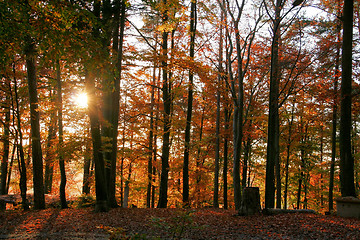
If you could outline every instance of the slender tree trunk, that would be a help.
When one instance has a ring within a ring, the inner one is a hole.
[[[228,142],[229,142],[228,138],[229,124],[229,120],[231,112],[229,111],[227,107],[226,106],[224,111],[225,119],[225,130],[224,149],[224,157],[223,176],[223,193],[224,209],[228,209],[228,175],[227,177],[228,171]]]
[[[328,209],[329,207],[329,212],[333,210],[334,209],[333,204],[333,199],[334,177],[335,173],[336,155],[336,138],[337,126],[338,92],[338,84],[340,72],[339,70],[340,60],[340,35],[341,27],[340,23],[338,23],[337,28],[337,47],[335,67],[334,85],[333,94],[334,97],[333,102],[332,123],[331,144],[331,158],[329,182],[329,196],[328,194],[329,200],[328,199],[329,203]]]
[[[89,155],[90,149],[86,141],[85,145],[84,162],[84,167],[83,180],[83,184],[82,193],[87,195],[90,194],[90,172],[91,160],[91,156]]]
[[[59,141],[58,150],[59,166],[61,178],[59,192],[60,190],[60,196],[61,208],[63,209],[69,207],[67,206],[66,197],[66,191],[65,191],[67,179],[66,178],[65,163],[63,153],[63,119],[62,110],[63,106],[62,99],[62,90],[61,75],[60,62],[58,59],[56,62],[56,68],[57,90],[57,99],[58,121],[58,135]]]
[[[11,176],[13,164],[15,158],[15,154],[16,154],[18,150],[17,146],[18,136],[16,136],[16,140],[14,142],[13,146],[12,153],[8,169],[7,179],[6,190],[7,193],[5,194],[8,194],[10,185]]]
[[[220,88],[222,84],[222,80],[223,66],[222,68],[223,60],[223,28],[221,24],[223,24],[224,18],[224,14],[222,10],[221,12],[221,20],[219,28],[219,33],[220,37],[219,42],[219,52],[218,71],[219,71],[217,79],[218,79],[217,97],[216,112],[216,133],[215,154],[215,166],[214,185],[213,207],[218,208],[219,206],[218,198],[219,184],[219,171],[220,149],[220,129],[221,101],[221,97]]]
[[[130,191],[130,182],[132,170],[132,163],[130,162],[129,168],[129,172],[128,177],[125,182],[124,195],[123,209],[124,208],[128,208],[129,197]]]
[[[126,4],[126,0],[116,1],[116,7],[121,11],[116,13],[117,15],[120,14],[120,21],[118,26],[114,32],[116,33],[118,28],[120,29],[119,36],[119,45],[117,42],[118,37],[116,34],[114,37],[113,49],[117,52],[116,68],[116,73],[114,83],[115,89],[112,93],[113,103],[111,111],[112,112],[110,120],[112,128],[111,141],[112,148],[111,151],[111,165],[109,175],[108,189],[109,199],[108,199],[110,207],[117,207],[118,205],[116,201],[116,176],[117,150],[118,146],[117,142],[118,132],[119,110],[120,92],[120,84],[122,68],[123,48],[124,33],[125,23],[126,15],[125,17]]]
[[[160,189],[158,207],[161,208],[166,208],[168,199],[167,200],[168,185],[169,165],[170,143],[170,137],[171,121],[170,117],[171,113],[171,106],[172,98],[168,78],[168,65],[167,61],[168,47],[168,32],[165,30],[162,34],[162,62],[161,60],[163,79],[163,84],[162,88],[163,96],[164,111],[163,115],[164,125],[163,140],[161,161],[162,163],[161,170]],[[168,22],[168,12],[165,10],[162,14],[162,20],[164,24]],[[162,0],[165,7],[167,4],[167,0]]]
[[[324,204],[323,186],[324,185],[323,182],[324,182],[323,177],[324,177],[322,171],[323,173],[322,164],[323,166],[324,152],[324,135],[323,137],[324,130],[322,125],[320,131],[320,135],[321,133],[320,140],[320,172],[321,170],[320,179],[319,187],[320,189],[320,204],[322,208]]]
[[[193,102],[193,80],[194,76],[193,69],[189,69],[189,79],[188,96],[187,113],[185,133],[185,148],[184,153],[183,176],[183,206],[190,206],[189,197],[189,153],[190,149],[191,127],[192,112]],[[197,15],[196,10],[196,0],[191,0],[190,27],[190,52],[189,56],[192,61],[194,60],[195,50],[195,37],[197,20],[196,15]]]
[[[342,71],[341,94],[341,109],[340,132],[340,172],[341,194],[343,196],[352,196],[356,197],[354,178],[354,159],[352,155],[351,140],[351,116],[352,72],[352,47],[353,25],[353,8],[354,0],[344,0],[343,19],[343,35],[342,58]]]
[[[220,92],[221,91],[217,90],[217,99],[216,118],[216,133],[215,152],[215,160],[214,179],[214,187],[213,204],[214,208],[218,208],[219,206],[219,200],[218,202],[219,194],[219,172],[220,150],[220,110],[221,112],[220,105]],[[220,75],[218,78],[219,82],[220,80]],[[220,88],[220,83],[219,86]]]
[[[8,163],[10,147],[10,111],[11,103],[10,105],[11,97],[11,91],[10,80],[9,78],[5,78],[5,89],[7,89],[5,93],[6,97],[5,102],[2,107],[4,108],[5,116],[5,120],[3,125],[4,129],[2,139],[3,144],[1,166],[0,191],[0,194],[7,194],[7,189],[6,187],[7,183],[8,167]],[[5,204],[1,204],[0,209],[5,210],[6,208],[6,204],[4,203]]]
[[[247,187],[247,179],[248,167],[250,158],[251,146],[251,142],[252,140],[250,136],[248,134],[247,139],[244,143],[244,162],[242,170],[242,188],[245,189],[243,188]]]
[[[288,124],[289,124],[288,133],[287,145],[286,152],[287,153],[286,157],[285,172],[285,176],[284,203],[284,209],[287,209],[288,188],[289,176],[289,165],[291,149],[292,138],[291,140],[292,134],[292,129],[294,118],[294,116],[295,104],[293,104],[291,112],[291,119]]]
[[[153,180],[153,157],[154,151],[153,147],[154,137],[154,114],[155,94],[155,89],[152,85],[151,89],[151,93],[150,114],[150,122],[149,139],[148,160],[148,167],[147,171],[148,177],[148,183],[146,200],[146,204],[147,208],[151,208],[151,200]],[[153,84],[155,87],[156,81],[156,67],[154,64],[153,75]]]
[[[50,114],[50,120],[48,130],[47,142],[46,151],[46,155],[44,160],[45,162],[45,180],[44,184],[45,190],[45,194],[50,194],[52,191],[53,173],[54,159],[55,157],[54,146],[56,135],[56,131],[55,127],[56,123],[55,118],[56,116],[55,111],[51,110],[53,111]],[[50,98],[52,94],[52,90],[50,90]]]
[[[266,168],[265,193],[265,208],[274,208],[275,204],[275,176],[274,172],[275,166],[278,161],[279,157],[279,103],[278,105],[279,97],[279,88],[280,74],[278,61],[279,50],[280,28],[280,14],[282,2],[281,0],[276,0],[275,18],[274,22],[273,31],[273,35],[271,51],[271,62],[270,85],[269,108],[268,131],[267,155]]]
[[[234,196],[235,207],[236,211],[240,209],[241,201],[241,191],[240,168],[240,163],[243,133],[243,109],[244,105],[243,101],[244,97],[243,82],[243,70],[241,53],[240,36],[239,30],[236,24],[235,31],[236,40],[237,58],[237,65],[238,71],[237,75],[238,87],[238,97],[235,101],[234,106],[235,106],[234,113],[233,125],[234,133],[234,151],[233,174]],[[235,89],[232,90],[235,92]]]
[[[15,94],[16,112],[16,117],[14,116],[16,119],[17,127],[17,131],[19,139],[17,146],[17,156],[19,168],[20,176],[20,181],[19,185],[21,194],[22,202],[22,206],[25,211],[29,208],[26,196],[27,192],[27,179],[26,166],[24,154],[23,143],[23,138],[21,126],[20,105],[19,106],[18,90],[16,78],[14,77],[14,90]],[[14,73],[15,77],[15,65],[13,69]],[[10,166],[12,169],[12,162]],[[8,182],[10,182],[10,179],[8,179]]]
[[[44,183],[43,178],[43,163],[41,146],[40,127],[40,116],[38,108],[37,84],[36,73],[36,55],[35,44],[32,40],[28,39],[27,42],[27,47],[25,51],[26,57],[26,62],[28,81],[28,87],[30,103],[31,140],[32,150],[33,172],[34,198],[34,209],[44,209],[45,207]]]

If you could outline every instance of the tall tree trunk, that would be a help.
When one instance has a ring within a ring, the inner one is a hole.
[[[128,177],[125,182],[124,195],[124,199],[122,207],[124,208],[128,208],[129,197],[130,189],[130,182],[132,170],[132,164],[130,161],[129,170]]]
[[[334,81],[333,98],[333,103],[332,122],[331,145],[331,158],[329,182],[329,192],[328,197],[329,207],[328,205],[329,212],[333,210],[334,209],[333,204],[333,199],[334,177],[335,173],[336,155],[336,139],[337,129],[338,95],[338,84],[340,72],[339,70],[340,60],[340,35],[341,27],[340,23],[337,23],[337,39],[336,48],[335,71]]]
[[[324,156],[324,135],[323,137],[324,131],[323,126],[321,126],[320,133],[321,134],[320,139],[320,172],[321,170],[320,177],[319,187],[320,189],[320,205],[322,209],[324,204],[323,186],[324,185],[323,182],[324,182],[323,177],[324,177],[322,171],[323,173],[323,168],[322,168]]]
[[[229,120],[231,112],[229,111],[227,107],[225,107],[224,116],[225,114],[225,130],[224,149],[224,157],[223,176],[223,193],[224,209],[228,209],[228,175],[227,177],[228,169],[228,142],[229,142],[228,138],[229,124]]]
[[[84,162],[84,166],[83,179],[83,183],[82,194],[86,194],[86,195],[90,194],[90,169],[92,160],[91,162],[91,156],[89,153],[91,150],[89,145],[85,139],[85,143]]]
[[[10,147],[10,111],[11,103],[10,105],[11,97],[11,92],[10,79],[6,77],[5,80],[6,97],[5,101],[2,106],[4,110],[5,114],[5,120],[3,126],[4,127],[2,139],[3,144],[1,166],[0,190],[0,194],[7,194],[7,189],[6,187],[7,183],[8,167],[8,163]],[[0,209],[5,210],[6,206],[6,204],[5,203],[0,205]]]
[[[93,157],[95,165],[95,180],[96,202],[95,211],[99,212],[103,212],[108,211],[108,203],[107,186],[105,174],[105,167],[104,160],[101,148],[102,145],[101,138],[99,116],[97,101],[95,93],[95,80],[93,75],[91,71],[86,74],[85,79],[86,91],[88,95],[88,113],[90,120],[91,132],[93,148]]]
[[[275,17],[273,24],[273,35],[271,51],[271,61],[270,84],[269,107],[268,130],[267,156],[266,165],[265,195],[265,208],[274,208],[275,204],[275,176],[274,172],[275,166],[279,159],[279,103],[278,105],[279,97],[279,88],[280,74],[278,61],[279,50],[280,28],[280,13],[282,4],[282,0],[276,0]]]
[[[27,41],[27,46],[25,50],[28,83],[28,87],[30,103],[31,140],[32,150],[33,172],[34,198],[34,209],[44,209],[45,207],[44,183],[43,178],[43,163],[41,146],[40,127],[40,116],[38,106],[37,86],[36,71],[36,55],[35,44],[32,39],[28,38]]]
[[[341,109],[340,132],[340,172],[341,194],[343,196],[356,196],[354,180],[354,159],[352,155],[351,140],[351,116],[352,72],[352,48],[353,26],[353,8],[354,0],[344,0],[343,19],[343,35],[342,58],[342,71],[341,94]]]
[[[183,202],[184,206],[190,206],[189,197],[189,153],[190,149],[191,127],[192,112],[193,102],[193,80],[194,76],[193,69],[189,69],[189,79],[188,96],[187,113],[185,133],[185,146],[184,153],[183,176]],[[194,60],[195,50],[195,38],[197,19],[196,14],[197,16],[196,9],[196,0],[191,1],[190,24],[190,52],[189,56],[192,61]]]
[[[249,165],[251,150],[251,144],[252,140],[250,135],[248,135],[246,140],[244,143],[244,162],[242,170],[242,188],[244,189],[249,184],[247,181],[248,165]],[[251,126],[251,123],[250,124]]]
[[[154,62],[153,73],[153,80],[151,88],[150,117],[149,141],[148,158],[148,167],[147,171],[148,177],[148,183],[146,200],[146,204],[147,208],[151,207],[152,192],[153,182],[153,167],[154,169],[153,162],[153,158],[157,157],[153,155],[155,154],[155,153],[153,145],[155,144],[156,146],[156,141],[154,141],[154,115],[155,97],[156,75],[156,69],[158,69],[155,63]],[[157,43],[157,34],[155,37]],[[157,48],[157,44],[156,43],[155,48],[156,49]]]
[[[216,132],[215,153],[215,164],[214,185],[213,207],[218,208],[219,206],[218,198],[219,184],[219,172],[220,150],[220,129],[221,101],[221,97],[220,88],[222,84],[222,77],[223,71],[222,67],[223,57],[223,29],[222,25],[224,20],[224,14],[222,10],[221,12],[221,20],[219,28],[219,33],[220,37],[219,42],[219,50],[218,71],[219,71],[217,79],[218,79],[217,95],[216,110]]]
[[[164,125],[163,140],[161,161],[162,163],[161,170],[160,189],[158,207],[161,208],[166,208],[168,199],[167,200],[168,184],[169,165],[170,143],[170,137],[171,121],[170,117],[171,113],[172,98],[168,78],[168,65],[167,61],[168,47],[168,33],[166,29],[162,34],[162,62],[161,60],[163,79],[163,83],[162,90],[163,94],[164,114],[163,112]],[[168,20],[168,13],[166,9],[162,14],[162,21],[165,25]],[[167,4],[167,0],[162,0],[165,7]]]
[[[44,179],[45,194],[49,194],[52,192],[53,172],[54,161],[55,155],[54,148],[54,144],[56,136],[56,119],[55,121],[56,114],[55,110],[51,110],[48,131],[46,150],[46,153],[44,161],[45,161],[45,177],[44,175],[45,181]],[[50,98],[52,98],[53,91],[50,87],[49,91],[50,93]]]
[[[234,196],[235,207],[236,211],[240,209],[241,201],[241,191],[240,168],[240,163],[243,133],[243,111],[244,103],[243,76],[242,55],[241,57],[240,33],[236,23],[235,30],[236,41],[237,59],[237,65],[238,71],[237,75],[238,89],[237,98],[234,104],[235,107],[234,112],[233,124],[234,140],[234,151],[233,174]],[[235,88],[233,88],[233,92],[236,92]]]
[[[291,140],[292,134],[292,130],[294,118],[295,102],[294,102],[292,106],[291,115],[291,119],[288,123],[288,134],[286,152],[287,156],[286,154],[285,173],[285,177],[284,196],[284,209],[287,209],[288,188],[289,176],[289,165],[291,149],[292,138]]]
[[[17,145],[18,147],[17,140],[18,142],[18,137],[17,135],[13,145],[12,153],[10,161],[8,168],[7,180],[6,189],[8,195],[10,185],[11,175],[14,161],[15,157],[15,155],[18,151]],[[14,113],[14,118],[15,116],[15,111]]]
[[[13,117],[16,118],[17,127],[17,131],[19,139],[18,143],[17,144],[17,156],[19,168],[20,176],[20,180],[19,184],[22,201],[22,206],[25,211],[29,208],[26,196],[27,192],[27,179],[26,166],[24,154],[23,143],[23,138],[21,126],[20,106],[19,104],[18,91],[17,82],[15,76],[15,65],[13,66],[14,76],[14,90],[15,94],[16,112],[16,116]],[[10,179],[7,180],[10,181]]]
[[[203,165],[201,150],[202,148],[200,143],[202,142],[203,132],[204,121],[205,111],[205,106],[203,106],[200,123],[199,136],[199,142],[197,150],[196,163],[195,182],[195,207],[200,207],[201,190],[201,186],[200,185],[202,177],[200,168],[201,169]]]
[[[111,96],[112,99],[111,114],[108,120],[111,124],[111,142],[110,169],[108,172],[108,199],[110,207],[117,207],[118,205],[116,201],[116,174],[117,152],[118,123],[119,119],[119,114],[120,88],[120,84],[122,68],[123,48],[124,33],[125,23],[126,15],[125,17],[126,4],[126,0],[116,0],[116,19],[120,14],[119,24],[114,24],[116,25],[113,44],[113,48],[115,53],[117,53],[116,66],[114,84],[114,91],[112,91]]]
[[[66,197],[66,190],[65,192],[66,184],[66,180],[67,182],[66,176],[65,165],[63,153],[63,119],[62,110],[63,106],[62,99],[62,90],[61,75],[60,62],[58,59],[56,62],[56,68],[57,90],[57,99],[58,121],[58,135],[59,141],[58,150],[59,166],[61,178],[59,192],[60,190],[60,196],[61,208],[63,209],[69,207],[67,206]]]

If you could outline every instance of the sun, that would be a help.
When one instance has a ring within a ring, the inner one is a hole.
[[[82,92],[82,93],[77,94],[74,99],[76,105],[81,108],[87,108],[88,104],[88,99],[87,94]]]

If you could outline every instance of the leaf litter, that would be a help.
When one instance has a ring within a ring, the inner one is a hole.
[[[352,218],[343,218],[335,216],[326,216],[318,214],[292,213],[280,214],[269,216],[260,214],[252,216],[238,216],[234,210],[214,209],[167,209],[117,208],[105,213],[96,213],[90,208],[77,209],[73,208],[65,209],[48,208],[44,210],[32,210],[28,211],[10,210],[0,213],[0,239],[347,239],[351,240],[360,239],[360,220]]]

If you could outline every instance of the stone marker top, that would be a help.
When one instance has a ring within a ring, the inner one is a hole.
[[[345,197],[340,197],[335,199],[335,201],[339,202],[348,203],[360,203],[360,199],[358,198],[356,198],[352,196],[347,196]]]

